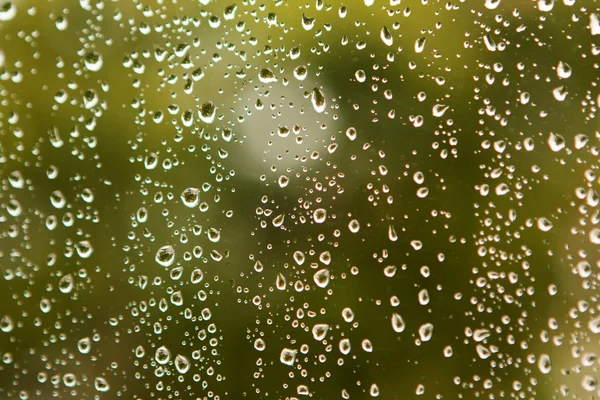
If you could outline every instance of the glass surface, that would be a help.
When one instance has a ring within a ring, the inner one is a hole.
[[[316,0],[0,0],[0,399],[364,399],[375,397],[386,399],[598,399],[598,354],[600,350],[600,142],[600,4],[594,0]]]

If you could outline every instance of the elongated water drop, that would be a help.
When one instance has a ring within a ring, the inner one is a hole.
[[[325,96],[323,92],[319,88],[315,87],[312,92],[311,98],[311,102],[313,107],[316,112],[321,113],[325,110],[327,105],[327,101]]]

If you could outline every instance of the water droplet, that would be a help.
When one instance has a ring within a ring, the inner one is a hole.
[[[328,286],[330,279],[330,273],[329,269],[322,269],[314,273],[313,279],[316,285],[321,288],[324,288]]]
[[[434,326],[430,323],[425,323],[419,327],[419,335],[422,342],[426,342],[430,340],[432,338]]]
[[[315,340],[320,341],[321,341],[326,338],[325,337],[329,329],[329,325],[327,324],[315,324],[312,329],[312,333]]]
[[[272,70],[268,68],[262,68],[258,75],[259,79],[262,83],[268,84],[272,83],[277,82],[277,79]]]
[[[355,73],[355,78],[357,82],[362,83],[366,81],[366,75],[364,70],[360,69],[358,69]]]
[[[347,136],[349,140],[353,141],[355,140],[357,136],[357,132],[355,128],[353,127],[349,127],[346,131],[346,136]]]
[[[561,102],[565,100],[568,94],[568,93],[565,86],[559,86],[552,90],[553,95],[556,100]]]
[[[84,354],[88,354],[90,352],[91,348],[91,339],[88,337],[86,337],[81,339],[77,342],[77,346],[80,353]]]
[[[388,237],[390,241],[395,242],[398,240],[398,236],[393,225],[390,224],[388,227]]]
[[[370,387],[370,388],[369,392],[371,397],[377,397],[380,395],[380,391],[377,385],[378,384],[373,383]],[[364,0],[366,1],[368,0]]]
[[[600,228],[594,228],[590,230],[589,235],[589,239],[591,243],[596,245],[600,245]]]
[[[50,198],[51,203],[54,208],[61,209],[66,206],[66,200],[62,192],[58,190],[56,190],[51,193]]]
[[[266,347],[266,345],[265,341],[261,338],[257,338],[254,343],[254,348],[258,351],[264,351]]]
[[[476,347],[476,351],[478,355],[481,359],[486,359],[490,357],[491,355],[491,351],[486,347],[480,344],[479,343]]]
[[[88,240],[84,240],[79,242],[75,245],[75,247],[77,252],[80,257],[84,259],[89,258],[93,252],[93,248],[91,244]]]
[[[308,31],[312,29],[314,27],[315,23],[315,19],[307,16],[303,12],[302,17],[302,25],[304,29]]]
[[[286,286],[286,279],[284,275],[280,273],[278,273],[276,279],[276,286],[278,290],[285,290]]]
[[[543,12],[548,12],[552,10],[554,6],[554,0],[538,0],[538,9]]]
[[[61,15],[59,16],[58,16],[55,22],[55,24],[56,28],[60,31],[65,31],[68,27],[68,20],[66,16],[65,15]]]
[[[589,21],[590,31],[592,35],[600,35],[600,18],[596,13],[592,12],[589,16]]]
[[[350,353],[351,349],[351,343],[349,339],[347,338],[343,338],[345,339],[341,339],[339,343],[339,349],[342,354],[346,355]]]
[[[476,329],[473,334],[473,338],[475,342],[481,342],[488,338],[491,334],[491,332],[487,329],[482,328],[480,329]]]
[[[394,313],[393,315],[392,313],[391,321],[392,327],[395,332],[400,333],[404,331],[406,327],[405,323],[403,319],[398,313]]]
[[[0,21],[4,22],[12,20],[16,15],[17,13],[17,9],[14,4],[10,1],[5,1],[0,7]]]
[[[569,79],[572,74],[572,69],[570,65],[562,61],[559,61],[557,68],[557,74],[559,78],[564,79]]]
[[[199,269],[194,269],[191,274],[191,276],[190,280],[192,284],[196,284],[201,283],[204,277],[203,272]]]
[[[4,315],[0,320],[0,330],[5,333],[7,333],[11,332],[14,328],[14,324],[11,317],[7,315]]]
[[[184,374],[188,372],[191,366],[191,362],[190,361],[187,357],[180,354],[178,354],[175,359],[174,362],[176,370],[181,374]]]
[[[51,311],[52,305],[51,301],[45,298],[44,298],[40,300],[40,309],[43,313],[47,313]]]
[[[433,106],[432,113],[434,117],[438,117],[438,118],[443,116],[445,112],[449,109],[449,106],[442,104],[437,104]]]
[[[327,101],[325,96],[323,92],[319,88],[315,87],[312,92],[311,98],[311,102],[314,109],[317,113],[321,113],[325,111],[327,105]]]
[[[355,233],[359,232],[360,228],[360,224],[359,224],[358,220],[354,219],[349,222],[348,227],[351,233]]]
[[[600,316],[597,317],[589,321],[588,326],[588,327],[593,334],[600,334]]]
[[[298,351],[294,349],[284,348],[281,352],[280,357],[280,361],[281,363],[286,365],[291,366],[293,365]]]
[[[448,358],[452,357],[453,353],[453,348],[449,345],[448,345],[443,349],[443,353],[444,357]]]
[[[302,81],[306,79],[308,72],[308,68],[304,65],[299,65],[294,69],[293,74],[296,79],[300,81]]]
[[[483,38],[484,44],[486,47],[488,51],[495,52],[497,48],[495,41],[488,35],[484,35]]]
[[[276,227],[280,227],[283,225],[285,218],[285,214],[283,213],[274,218],[272,221],[273,226]]]
[[[216,115],[216,107],[213,102],[208,101],[210,102],[207,102],[203,103],[199,111],[198,110],[199,117],[204,123],[209,124],[213,123],[215,119]]]
[[[361,344],[362,349],[366,352],[373,352],[373,346],[370,340],[368,339],[363,339],[362,343]]]
[[[94,383],[95,389],[99,392],[107,392],[111,389],[106,379],[101,377],[96,377]]]
[[[557,152],[565,148],[566,144],[566,141],[563,136],[554,133],[550,133],[548,140],[548,144],[550,148],[553,152]]]
[[[101,54],[97,52],[93,51],[92,51],[85,56],[84,63],[87,69],[92,72],[96,72],[100,70],[102,68],[103,64],[103,59]]]
[[[155,353],[155,357],[154,357],[157,363],[161,365],[165,365],[170,361],[171,355],[170,351],[164,346],[162,346],[157,349]]]
[[[207,231],[207,235],[209,240],[214,243],[216,243],[220,241],[221,236],[221,232],[215,228],[211,227],[209,227]]]
[[[587,144],[589,140],[589,139],[586,135],[582,134],[577,134],[575,137],[574,142],[575,140],[575,148],[578,150],[584,148]]]
[[[345,322],[349,323],[353,321],[355,316],[354,313],[351,308],[347,307],[342,310],[342,316],[345,321]]]
[[[289,183],[289,179],[287,176],[283,175],[281,175],[278,180],[278,183],[281,188],[285,188]]]
[[[153,169],[157,166],[158,162],[158,157],[156,153],[150,153],[145,157],[144,164],[145,168],[149,170]]]
[[[548,374],[550,373],[552,368],[552,364],[550,356],[546,354],[541,354],[538,360],[538,364],[537,364],[539,369],[542,374]]]
[[[317,209],[316,209],[313,214],[313,218],[316,223],[320,224],[325,222],[327,215],[327,213],[325,209],[321,208]]]
[[[158,250],[155,257],[155,261],[160,265],[164,267],[168,267],[172,265],[175,260],[175,251],[172,245],[165,245]]]
[[[429,192],[429,188],[426,187],[422,187],[418,189],[416,193],[418,198],[424,198],[428,196]]]
[[[410,243],[414,250],[420,250],[423,246],[422,242],[419,240],[412,240]]]
[[[383,43],[387,46],[392,46],[394,41],[392,34],[386,26],[385,26],[381,29],[380,36],[380,37]]]
[[[138,345],[135,350],[135,356],[138,358],[143,358],[145,355],[145,350],[142,345]]]
[[[293,257],[295,261],[298,265],[302,265],[305,261],[305,254],[300,251],[295,251],[293,255]]]
[[[598,387],[598,384],[597,379],[592,376],[588,375],[585,375],[582,379],[581,384],[582,388],[586,391],[591,392],[595,391]]]
[[[415,42],[414,48],[416,53],[421,53],[424,49],[426,42],[426,38],[424,37],[419,37]]]
[[[497,8],[501,2],[501,0],[486,0],[484,4],[486,8],[492,10]]]
[[[62,293],[66,294],[71,293],[74,287],[74,279],[72,274],[67,274],[60,279],[59,284],[59,289]]]
[[[553,225],[551,221],[544,217],[540,217],[539,219],[538,217],[537,223],[538,229],[539,229],[544,232],[547,232],[553,228]]]
[[[389,278],[394,277],[397,271],[397,267],[394,265],[389,265],[384,268],[384,275]]]
[[[186,188],[181,194],[181,199],[183,203],[186,207],[192,208],[197,207],[200,201],[200,189],[196,188]]]

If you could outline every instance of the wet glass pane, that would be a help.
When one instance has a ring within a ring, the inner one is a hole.
[[[596,0],[262,0],[0,0],[0,399],[367,399],[375,396],[384,399],[592,399],[600,397],[597,355],[600,351],[600,126],[597,115],[600,98],[600,6]]]

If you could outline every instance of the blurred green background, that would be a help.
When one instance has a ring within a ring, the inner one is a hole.
[[[598,246],[600,242],[598,180],[599,12],[596,0],[324,1],[90,0],[0,1],[0,265],[3,275],[0,297],[0,398],[196,399],[249,398],[488,398],[594,398],[598,393]]]

